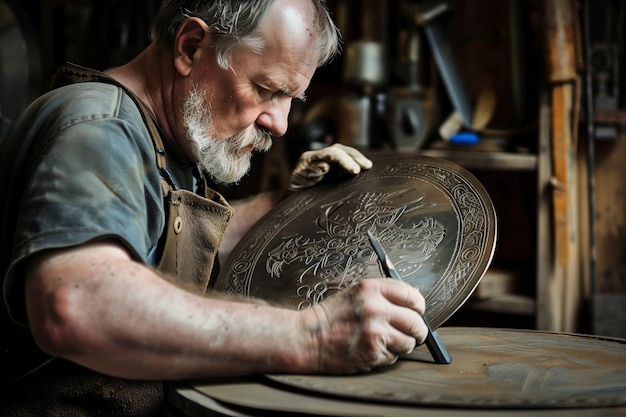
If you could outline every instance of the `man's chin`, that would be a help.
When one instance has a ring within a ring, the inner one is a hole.
[[[237,169],[233,168],[232,167],[228,173],[220,172],[216,173],[213,167],[208,167],[203,164],[200,164],[205,172],[207,172],[216,184],[226,186],[239,184],[238,183],[249,173],[251,166],[249,159],[244,166],[241,166]]]
[[[272,145],[271,141],[269,144],[262,146],[249,145],[239,150],[239,156],[241,156],[245,154],[247,154],[251,157],[254,153],[263,153],[268,152]]]

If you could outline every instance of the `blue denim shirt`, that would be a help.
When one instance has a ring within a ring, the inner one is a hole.
[[[91,241],[114,237],[125,245],[138,261],[151,263],[150,255],[158,243],[165,224],[162,192],[153,144],[136,105],[119,87],[104,83],[90,82],[65,86],[49,92],[32,103],[26,110],[0,148],[0,161],[10,159],[12,154],[26,152],[26,162],[18,167],[19,190],[4,202],[16,208],[15,235],[9,261],[1,263],[9,268],[0,272],[4,277],[3,296],[12,317],[25,325],[23,274],[19,273],[19,266],[29,256],[47,249],[69,247]],[[168,161],[168,167],[180,182],[179,187],[193,187],[190,165],[184,162]],[[31,148],[20,150],[21,144],[29,144]]]

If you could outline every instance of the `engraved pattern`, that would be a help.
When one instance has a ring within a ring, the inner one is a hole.
[[[270,251],[266,264],[266,270],[272,278],[279,279],[284,266],[298,261],[305,265],[303,272],[295,279],[301,284],[296,291],[296,297],[304,299],[297,305],[299,309],[307,308],[355,282],[366,277],[369,265],[379,263],[365,234],[366,230],[372,230],[384,246],[395,246],[411,252],[411,256],[404,259],[396,266],[402,276],[408,276],[419,270],[423,262],[427,260],[443,239],[445,231],[443,225],[432,218],[426,218],[408,228],[400,227],[397,222],[405,212],[413,212],[431,204],[422,203],[422,197],[400,207],[394,204],[395,197],[406,194],[409,190],[404,190],[398,193],[369,192],[349,194],[346,198],[321,206],[322,216],[317,219],[316,225],[319,231],[319,238],[305,238],[301,236],[287,237],[276,247]],[[340,209],[348,208],[346,214]]]
[[[430,316],[434,316],[444,308],[454,299],[456,294],[469,282],[467,278],[472,275],[480,264],[485,254],[484,248],[490,225],[485,224],[488,218],[486,207],[479,196],[466,178],[450,170],[425,164],[398,163],[385,166],[385,172],[389,174],[409,173],[430,178],[442,184],[450,193],[450,200],[454,206],[461,224],[459,230],[462,231],[457,256],[461,261],[453,264],[447,278],[440,280],[431,291],[427,300],[427,307]]]
[[[224,266],[216,283],[216,289],[232,293],[269,299],[296,308],[307,308],[334,294],[357,280],[384,275],[365,232],[371,230],[388,252],[404,280],[419,288],[426,297],[426,314],[432,326],[437,327],[461,306],[474,289],[490,263],[495,246],[495,211],[486,192],[471,174],[454,164],[433,158],[413,156],[378,161],[372,169],[338,185],[319,186],[300,192],[277,207],[249,232]]]

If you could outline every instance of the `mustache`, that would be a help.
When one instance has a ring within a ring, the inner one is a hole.
[[[271,148],[273,139],[271,132],[264,128],[253,128],[244,131],[232,137],[231,140],[239,145],[239,149],[243,149],[251,145],[254,151],[265,152]]]

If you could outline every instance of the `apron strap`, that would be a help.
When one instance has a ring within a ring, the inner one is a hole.
[[[152,113],[148,108],[135,94],[122,84],[105,73],[70,63],[66,63],[57,71],[52,80],[51,86],[55,88],[66,85],[84,82],[102,82],[114,85],[122,88],[125,92],[135,103],[140,111],[143,120],[148,130],[155,148],[156,163],[161,176],[161,183],[165,197],[171,191],[177,189],[166,166],[166,155],[164,145],[159,131]]]

